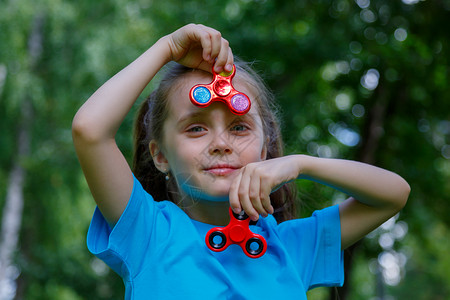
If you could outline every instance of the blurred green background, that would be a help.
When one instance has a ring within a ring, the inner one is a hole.
[[[408,204],[402,212],[346,252],[346,282],[344,288],[318,288],[307,293],[310,299],[450,299],[450,90],[448,86],[450,67],[450,0],[307,0],[287,1],[267,0],[193,1],[189,0],[137,1],[0,0],[0,217],[2,221],[0,247],[0,299],[51,299],[66,300],[89,299],[123,299],[123,285],[119,277],[86,250],[85,238],[94,205],[76,158],[71,139],[71,121],[78,108],[100,85],[143,52],[159,38],[188,23],[202,23],[218,29],[230,42],[235,54],[253,63],[276,95],[283,111],[283,130],[287,152],[364,161],[397,172],[411,184],[412,191]],[[308,216],[313,210],[341,201],[345,196],[326,187],[309,182],[298,182],[303,203],[300,216]],[[117,140],[126,157],[131,160],[133,112],[121,127]],[[152,84],[143,92],[142,99],[151,91]]]

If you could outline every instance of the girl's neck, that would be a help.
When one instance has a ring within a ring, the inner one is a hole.
[[[188,205],[184,204],[182,208],[190,218],[200,222],[209,224],[214,225],[224,226],[228,224],[230,220],[229,211],[229,201],[223,202],[199,201],[192,200]]]

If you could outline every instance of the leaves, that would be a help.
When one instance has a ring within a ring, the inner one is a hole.
[[[427,299],[432,295],[447,299],[450,276],[444,238],[449,235],[449,181],[450,92],[448,87],[450,47],[447,26],[450,10],[449,1],[323,0],[307,1],[244,0],[199,2],[195,1],[78,1],[48,0],[36,2],[17,0],[0,2],[0,150],[0,210],[3,209],[8,173],[17,157],[16,138],[21,104],[27,96],[31,97],[35,114],[32,132],[32,154],[21,161],[27,169],[24,215],[17,260],[20,272],[18,293],[27,299],[123,299],[122,282],[111,272],[105,273],[85,247],[85,236],[94,206],[74,153],[70,131],[71,121],[77,109],[102,83],[144,51],[160,37],[190,22],[206,24],[219,30],[229,40],[235,54],[252,62],[274,91],[283,111],[283,131],[289,152],[360,160],[371,148],[363,147],[374,133],[378,143],[372,154],[374,163],[403,175],[412,186],[411,199],[397,220],[408,223],[408,235],[395,243],[395,249],[408,255],[401,283],[389,287],[384,291],[397,298]],[[365,299],[376,294],[376,275],[370,272],[369,265],[382,250],[376,234],[363,242],[357,253],[349,299]],[[307,182],[298,182],[305,203],[301,215],[305,216],[316,209],[345,197],[325,187]],[[45,16],[42,56],[35,66],[31,66],[27,43],[34,17],[38,14]],[[117,140],[127,157],[131,159],[133,111],[122,125]],[[328,293],[323,290],[311,294],[311,299],[324,299]],[[373,122],[380,105],[384,108],[379,123]],[[373,281],[365,286],[358,283],[357,277]],[[424,290],[423,294],[410,295],[412,290]],[[153,82],[141,96],[146,96],[152,88]],[[382,124],[373,129],[370,124]],[[424,273],[434,276],[431,281]]]

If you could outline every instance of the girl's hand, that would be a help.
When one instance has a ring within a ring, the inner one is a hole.
[[[172,60],[191,68],[201,69],[210,73],[213,65],[216,72],[226,71],[231,72],[233,63],[233,55],[230,47],[228,41],[221,37],[221,33],[215,29],[202,25],[190,24],[181,28],[167,36]]]
[[[274,210],[270,202],[270,195],[273,190],[288,182],[297,178],[300,172],[299,161],[295,156],[286,156],[259,162],[251,163],[242,168],[230,187],[229,198],[231,207],[235,213],[239,213],[243,209],[250,218],[254,221],[258,220],[260,214],[265,217],[269,214],[273,214]]]

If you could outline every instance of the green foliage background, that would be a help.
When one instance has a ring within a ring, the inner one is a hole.
[[[123,299],[123,285],[120,279],[86,250],[85,238],[94,205],[76,159],[71,139],[71,121],[78,108],[100,85],[143,52],[159,38],[188,23],[202,23],[218,29],[230,42],[235,54],[253,63],[276,94],[283,111],[283,128],[287,152],[361,160],[392,170],[405,177],[413,189],[406,207],[395,220],[370,235],[353,249],[350,256],[352,264],[340,299],[367,299],[384,294],[396,299],[450,299],[449,215],[450,173],[450,138],[449,39],[450,1],[350,0],[314,0],[280,1],[273,0],[137,1],[0,0],[0,211],[3,210],[10,171],[14,162],[19,161],[26,171],[25,202],[19,248],[16,254],[16,263],[19,268],[17,299]],[[312,210],[340,201],[344,196],[323,186],[307,182],[298,182],[303,201],[301,216],[308,216]],[[21,111],[24,100],[30,98],[33,108],[31,154],[27,157],[17,157],[17,134],[22,122]],[[401,280],[390,284],[377,270],[385,253],[393,254],[402,261],[397,265]],[[43,44],[38,61],[32,65],[28,45],[35,19],[43,20]],[[119,131],[118,142],[126,157],[131,158],[131,128],[134,117],[131,113]],[[309,299],[328,299],[337,291],[322,288],[309,292]],[[151,91],[152,83],[143,93],[142,98]]]

